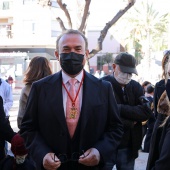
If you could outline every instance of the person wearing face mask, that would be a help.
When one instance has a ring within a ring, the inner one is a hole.
[[[120,112],[120,116],[124,126],[124,134],[120,144],[118,148],[118,152],[117,156],[116,165],[117,170],[134,170],[135,160],[138,156],[138,150],[140,149],[142,141],[142,122],[146,120],[151,116],[151,112],[150,107],[147,106],[149,101],[145,103],[140,100],[144,95],[142,86],[139,83],[132,79],[132,74],[137,74],[136,65],[136,61],[134,57],[130,54],[126,52],[124,52],[117,55],[114,61],[113,66],[113,75],[109,75],[102,78],[104,80],[109,81],[112,85],[114,93],[118,106]]]
[[[27,148],[36,164],[37,170],[57,170],[103,170],[111,170],[116,160],[116,156],[117,148],[120,142],[123,132],[123,126],[120,120],[118,108],[112,90],[111,84],[105,81],[99,79],[88,73],[83,69],[88,55],[88,50],[87,39],[80,31],[70,29],[66,31],[57,38],[55,55],[61,66],[61,71],[33,83],[31,89],[28,99],[24,117],[21,124],[20,134],[25,139]]]

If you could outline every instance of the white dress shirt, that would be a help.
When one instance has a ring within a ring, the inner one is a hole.
[[[2,82],[0,86],[0,95],[3,99],[3,103],[4,109],[6,116],[9,116],[9,111],[11,108],[13,104],[12,89],[12,88],[5,80],[1,79],[1,83]]]
[[[68,82],[72,77],[69,76],[62,71],[62,80],[64,84],[68,91],[69,91],[70,87],[69,83]],[[66,117],[66,107],[67,97],[68,95],[64,87],[62,86],[63,102],[64,112]],[[76,86],[76,92],[78,91],[80,84],[81,81],[83,76],[83,70],[82,70],[79,75],[76,76],[75,79],[78,80],[79,83],[76,83],[75,88]],[[83,82],[78,95],[79,96],[80,106],[80,111],[81,109],[82,104],[83,88]]]

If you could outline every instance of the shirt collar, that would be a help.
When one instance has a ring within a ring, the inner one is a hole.
[[[62,71],[62,80],[65,85],[72,77],[68,76],[67,74]],[[83,70],[74,78],[77,80],[80,82],[81,82],[83,75],[83,71],[85,70]]]

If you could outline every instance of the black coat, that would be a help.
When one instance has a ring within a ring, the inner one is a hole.
[[[115,98],[114,97],[110,83],[98,79],[86,72],[83,83],[83,97],[81,111],[78,125],[72,140],[69,139],[69,134],[64,113],[62,91],[62,74],[60,72],[33,83],[29,96],[24,117],[21,126],[21,134],[24,138],[26,142],[26,147],[29,149],[30,153],[37,165],[37,168],[42,169],[42,163],[45,155],[50,152],[55,152],[56,155],[65,154],[70,155],[74,152],[79,152],[92,148],[96,148],[101,155],[103,163],[108,162],[114,164],[116,159],[117,148],[120,142],[122,136],[123,130],[122,124],[119,118],[119,113]],[[100,165],[96,167],[78,166],[80,170],[98,170],[102,167]],[[68,170],[68,166],[63,164],[59,169],[64,170]],[[77,170],[73,165],[73,170]]]
[[[170,168],[170,146],[169,148],[170,140],[170,116],[166,122],[165,127],[164,125],[160,140],[158,149],[159,155],[157,160],[155,160],[155,164],[154,165],[151,169],[152,170],[169,170]]]
[[[150,144],[153,130],[156,119],[155,120],[154,111],[151,116],[147,122],[146,124],[147,128],[146,135],[144,142],[144,147],[143,152],[145,152],[149,153],[150,148]],[[148,100],[152,103],[153,102],[153,98],[151,97],[147,97]]]
[[[144,96],[143,89],[141,85],[137,82],[133,80],[132,80],[127,84],[125,88],[125,93],[127,94],[123,94],[122,88],[119,83],[118,83],[114,77],[109,75],[110,76],[103,77],[104,80],[111,82],[118,106],[118,107],[120,111],[120,115],[124,124],[124,134],[120,144],[119,148],[123,148],[128,147],[132,149],[132,155],[134,158],[138,157],[138,150],[140,149],[142,141],[142,121],[146,121],[151,115],[151,110],[145,105],[141,105],[139,98],[140,96]],[[128,101],[127,103],[124,98],[125,97],[126,97]]]
[[[11,142],[12,137],[15,135],[15,134],[10,125],[8,120],[6,119],[5,118],[5,114],[3,106],[3,100],[1,96],[0,97],[0,161],[3,157],[4,159],[5,154],[4,156],[4,150],[5,140],[9,142]]]
[[[165,82],[164,80],[160,80],[162,81],[157,82],[155,86],[154,94],[154,98],[153,102],[154,106],[154,112],[156,120],[155,124],[154,125],[153,134],[152,132],[151,142],[150,142],[152,147],[150,147],[150,149],[148,159],[147,166],[147,170],[151,170],[154,166],[155,162],[159,157],[159,148],[160,140],[162,133],[163,128],[159,126],[165,121],[166,115],[161,114],[157,112],[157,108],[158,102],[162,94],[165,90]]]

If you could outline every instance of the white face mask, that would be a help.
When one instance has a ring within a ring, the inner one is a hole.
[[[128,84],[131,80],[132,76],[132,74],[128,73],[124,73],[120,71],[118,71],[118,75],[116,76],[115,77],[115,78],[120,84],[124,85]]]
[[[18,156],[18,154],[15,159],[16,159],[16,163],[19,164],[20,164],[24,163],[25,159],[27,155],[28,154],[22,156]]]

